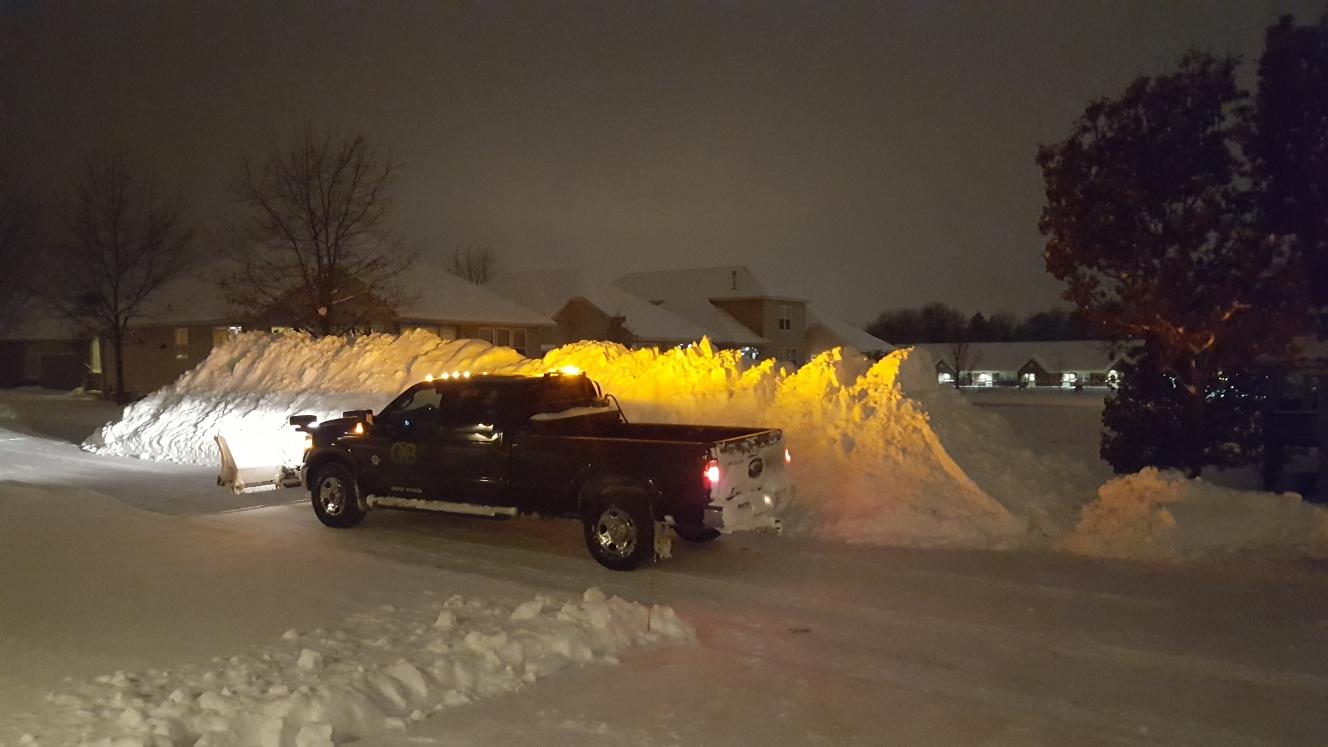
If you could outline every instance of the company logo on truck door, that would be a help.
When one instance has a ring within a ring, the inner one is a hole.
[[[412,465],[418,462],[417,448],[415,444],[407,442],[396,442],[391,445],[389,455],[392,462],[396,464],[407,465]]]

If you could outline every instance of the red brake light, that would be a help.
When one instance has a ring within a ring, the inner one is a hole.
[[[719,465],[716,460],[711,460],[706,463],[703,473],[703,476],[712,487],[719,482],[721,475]]]
[[[792,460],[790,451],[786,447],[784,456],[786,464],[791,462]]]

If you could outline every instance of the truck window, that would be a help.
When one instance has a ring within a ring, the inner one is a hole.
[[[585,407],[593,404],[594,392],[589,380],[582,376],[551,377],[544,380],[544,384],[540,389],[536,405],[538,413],[555,413],[578,407]]]
[[[424,420],[436,420],[442,401],[442,396],[435,388],[426,386],[408,390],[382,410],[380,416],[390,423],[402,427],[409,427]]]
[[[441,408],[442,418],[447,423],[495,423],[499,416],[499,407],[500,393],[497,387],[480,383],[466,383],[447,387]]]

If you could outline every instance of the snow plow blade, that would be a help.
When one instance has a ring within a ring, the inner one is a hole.
[[[215,438],[219,450],[221,464],[216,483],[236,494],[268,491],[288,487],[298,487],[301,483],[298,469],[281,464],[250,464],[240,467],[233,451],[224,436],[218,435]],[[247,462],[253,462],[250,455],[242,453],[241,457]]]

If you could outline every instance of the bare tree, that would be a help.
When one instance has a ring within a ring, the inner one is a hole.
[[[244,215],[232,224],[226,253],[238,269],[222,282],[229,301],[276,322],[325,336],[364,329],[373,323],[391,321],[405,298],[401,281],[416,257],[388,222],[392,204],[389,191],[398,167],[388,154],[361,134],[338,134],[306,128],[288,144],[274,142],[262,163],[244,162],[235,193]]]
[[[126,150],[104,147],[85,160],[83,174],[59,211],[61,231],[48,256],[51,266],[39,291],[53,308],[112,345],[115,366],[111,392],[122,402],[126,393],[123,350],[130,321],[145,315],[149,301],[162,286],[186,273],[191,264],[194,233],[181,219],[179,197],[165,197],[152,178],[134,175]]]
[[[22,317],[30,300],[31,280],[30,270],[33,258],[33,230],[34,206],[30,196],[10,171],[0,164],[0,332],[8,329]]]
[[[488,282],[492,276],[497,260],[496,254],[492,248],[484,245],[479,245],[453,251],[451,264],[448,269],[450,273],[477,285],[482,285]]]
[[[966,374],[971,378],[974,370],[981,361],[981,352],[973,347],[973,342],[961,339],[950,342],[948,348],[950,356],[950,363],[955,372],[953,384],[956,389],[960,388]]]

